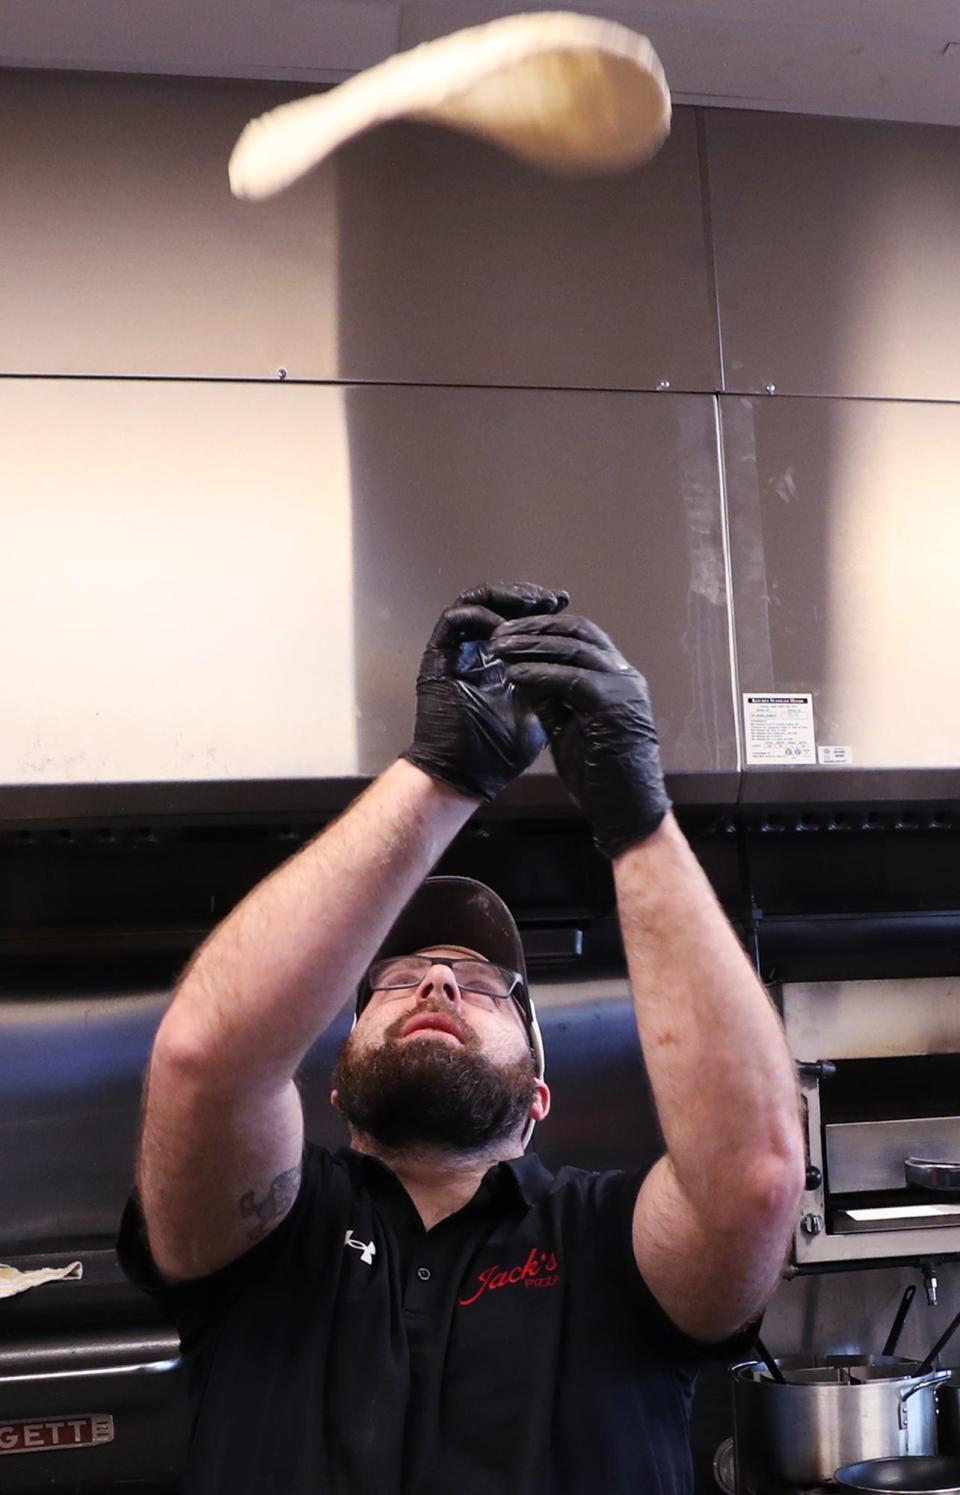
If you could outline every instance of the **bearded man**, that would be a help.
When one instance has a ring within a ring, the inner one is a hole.
[[[564,613],[568,594],[531,586],[486,586],[463,594],[441,617],[420,664],[414,743],[339,819],[250,893],[195,954],[159,1027],[148,1068],[136,1186],[117,1245],[126,1272],[164,1305],[179,1329],[192,1403],[187,1495],[689,1495],[691,1476],[687,1428],[694,1373],[704,1358],[745,1349],[779,1277],[804,1181],[794,1070],[778,1020],[669,810],[646,683],[593,622]],[[473,880],[426,875],[475,810],[530,764],[548,740],[559,772],[611,861],[637,1019],[667,1153],[647,1173],[546,1170],[524,1146],[550,1107],[543,1052],[516,925],[496,893]],[[351,1144],[334,1153],[305,1141],[296,1073],[304,1055],[354,991],[356,1022],[336,1065],[332,1100],[346,1119]]]

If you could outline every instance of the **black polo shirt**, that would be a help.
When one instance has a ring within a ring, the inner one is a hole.
[[[403,1186],[388,1167],[347,1147],[334,1154],[307,1142],[301,1190],[293,1209],[275,1231],[238,1260],[202,1280],[164,1287],[150,1258],[136,1197],[126,1207],[117,1246],[129,1278],[157,1298],[179,1329],[187,1372],[192,1424],[186,1495],[619,1495],[684,1495],[693,1488],[687,1428],[696,1364],[705,1357],[744,1349],[743,1339],[712,1348],[694,1343],[671,1324],[638,1274],[631,1246],[631,1217],[641,1174],[562,1169],[554,1178],[534,1155],[490,1168],[471,1202],[427,1231]]]

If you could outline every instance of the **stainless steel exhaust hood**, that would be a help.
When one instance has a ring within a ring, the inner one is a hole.
[[[950,130],[678,108],[670,139],[649,168],[626,179],[565,183],[524,171],[478,143],[411,126],[374,132],[274,208],[243,210],[223,193],[224,153],[242,121],[268,104],[264,85],[10,75],[24,171],[2,184],[3,208],[18,230],[0,421],[12,497],[0,592],[6,634],[21,641],[4,670],[7,716],[0,755],[0,817],[7,823],[179,813],[325,813],[340,806],[407,743],[418,654],[440,608],[463,587],[487,577],[527,577],[567,587],[650,679],[671,792],[679,805],[824,812],[854,802],[869,813],[953,813],[960,720],[950,645],[960,622],[954,574],[960,462],[960,372],[955,337],[956,150]],[[565,813],[563,793],[542,762],[506,796],[496,813]],[[84,185],[93,176],[125,203],[128,243],[105,248]],[[70,298],[75,317],[49,317],[51,297]],[[137,148],[117,156],[118,133]]]

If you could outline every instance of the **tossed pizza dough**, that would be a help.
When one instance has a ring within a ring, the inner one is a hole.
[[[623,171],[649,160],[670,132],[671,100],[662,66],[647,38],[618,23],[562,11],[509,16],[482,26],[465,29],[397,55],[325,93],[285,104],[250,122],[240,135],[229,162],[230,185],[236,197],[266,199],[295,182],[347,140],[386,121],[406,118],[439,124],[476,135],[545,170],[571,176]]]

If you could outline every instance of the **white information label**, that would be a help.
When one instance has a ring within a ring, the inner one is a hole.
[[[818,757],[820,765],[852,764],[853,760],[852,749],[848,746],[824,745],[818,748]]]
[[[813,764],[817,762],[814,731],[812,693],[743,693],[746,746],[746,760],[748,764]]]

